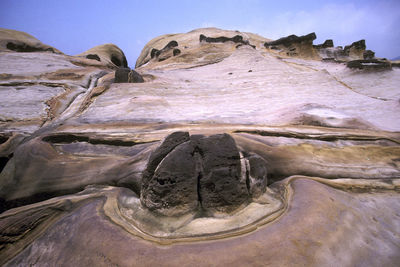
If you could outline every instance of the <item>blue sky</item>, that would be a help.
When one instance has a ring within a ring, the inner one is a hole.
[[[293,1],[275,0],[271,1],[253,0],[213,0],[191,1],[179,0],[155,1],[149,0],[135,1],[101,0],[93,1],[71,0],[67,1],[47,0],[0,0],[0,27],[24,31],[34,36],[43,42],[53,46],[68,54],[77,54],[97,45],[107,43],[116,43],[125,53],[132,68],[142,48],[151,39],[162,34],[186,32],[196,28],[211,27],[253,32],[268,38],[275,39],[292,34],[301,35],[316,31],[318,39],[313,43],[321,43],[326,39],[332,38],[335,44],[344,46],[360,39],[366,39],[367,48],[374,50],[377,56],[391,58],[400,56],[400,0],[392,0],[373,1],[367,0],[341,1],[313,1],[309,0]]]

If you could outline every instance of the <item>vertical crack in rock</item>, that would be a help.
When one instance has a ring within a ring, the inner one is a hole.
[[[0,173],[1,173],[7,164],[9,160],[13,157],[13,153],[9,154],[11,155],[0,157]]]
[[[244,172],[246,184],[246,187],[249,195],[251,195],[250,190],[250,176],[249,171],[250,173],[250,168],[248,159],[245,158],[242,153],[240,153],[241,159],[241,164],[243,169],[244,166],[244,170],[241,171]]]
[[[203,176],[203,153],[199,147],[197,145],[194,150],[193,155],[195,162],[196,173],[197,179],[197,197],[199,205],[199,207],[202,211],[202,204],[201,185],[201,180]]]

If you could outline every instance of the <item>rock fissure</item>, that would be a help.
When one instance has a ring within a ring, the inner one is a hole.
[[[271,132],[259,130],[237,130],[233,133],[245,133],[258,135],[262,136],[281,137],[300,139],[308,139],[312,140],[331,141],[346,140],[355,141],[374,141],[383,140],[392,142],[400,145],[400,141],[390,138],[377,136],[377,137],[368,136],[354,135],[345,136],[343,135],[335,135],[329,134],[312,136],[310,135],[300,133],[288,132]]]
[[[59,134],[57,135],[51,135],[43,137],[42,140],[46,142],[58,144],[66,144],[76,142],[86,142],[92,144],[99,144],[115,146],[132,146],[145,143],[147,142],[138,142],[125,140],[113,139],[101,139],[95,138],[88,136],[69,134]]]

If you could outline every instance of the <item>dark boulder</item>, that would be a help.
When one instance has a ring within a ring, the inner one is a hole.
[[[269,42],[267,42],[263,45],[267,48],[269,48],[271,46],[275,46],[282,45],[286,47],[288,47],[295,43],[309,42],[313,43],[311,42],[316,39],[316,35],[315,33],[311,33],[303,36],[290,35],[286,37],[281,38],[277,40]]]
[[[391,65],[390,61],[385,60],[373,59],[370,59],[366,60],[356,60],[350,61],[347,63],[347,67],[352,69],[371,70],[388,70],[392,69],[392,65]]]
[[[151,177],[147,178],[146,187],[142,183],[141,199],[142,203],[149,209],[158,213],[169,216],[181,215],[196,209],[199,205],[197,189],[197,180],[196,159],[193,155],[195,150],[194,146],[189,142],[185,142],[176,147],[162,159],[162,161],[155,169]]]
[[[90,54],[86,55],[86,58],[89,59],[100,61],[101,61],[99,56],[96,54]]]
[[[202,159],[202,171],[200,172],[198,188],[201,199],[201,207],[205,210],[229,211],[244,203],[250,198],[246,186],[246,177],[242,177],[242,173],[239,150],[236,146],[234,139],[229,134],[220,134],[200,139],[196,143],[196,147]]]
[[[227,134],[220,134],[207,137],[200,135],[189,136],[188,132],[176,132],[167,137],[160,146],[151,155],[143,175],[141,189],[141,201],[142,205],[157,213],[168,216],[176,216],[191,212],[198,212],[202,214],[217,212],[229,212],[250,201],[252,197],[256,198],[265,192],[267,183],[267,173],[265,160],[254,154],[246,159],[241,159],[239,151],[233,138]]]
[[[143,83],[144,81],[143,77],[138,73],[134,70],[129,69],[131,68],[120,68],[115,71],[115,75],[114,82],[117,83]]]
[[[367,50],[363,52],[363,58],[367,60],[374,59],[375,57],[375,52],[374,52],[371,50]]]

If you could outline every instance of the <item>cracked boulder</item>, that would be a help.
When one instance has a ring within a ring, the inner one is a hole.
[[[254,155],[246,159],[241,159],[239,151],[233,138],[227,134],[220,134],[207,137],[199,135],[189,137],[188,133],[178,132],[167,137],[160,147],[154,151],[150,158],[142,180],[141,201],[144,206],[157,213],[168,216],[178,216],[190,212],[208,213],[219,212],[231,212],[240,206],[249,202],[252,197],[257,197],[265,192],[267,180],[265,161],[259,157]]]
[[[114,82],[117,83],[143,83],[144,81],[143,77],[137,72],[134,70],[129,69],[131,68],[120,68],[115,71],[115,77]]]

